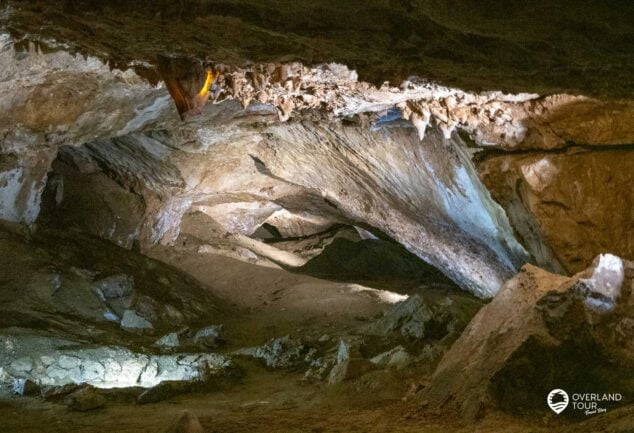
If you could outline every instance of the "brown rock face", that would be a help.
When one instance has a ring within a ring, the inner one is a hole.
[[[633,342],[634,304],[632,297],[634,265],[615,256],[607,254],[598,257],[590,268],[570,278],[554,275],[530,265],[524,266],[518,275],[505,284],[493,301],[481,309],[441,361],[426,392],[426,399],[434,406],[456,411],[468,418],[480,417],[489,405],[515,412],[547,412],[546,397],[552,389],[564,389],[571,396],[575,393],[622,393],[622,404],[631,399],[634,383],[623,379],[634,377],[634,347]],[[571,409],[565,413],[572,416],[580,414]]]
[[[163,433],[203,433],[203,429],[198,419],[194,414],[189,411],[182,411],[179,415],[173,422]]]
[[[574,273],[586,267],[597,254],[608,252],[630,259],[634,258],[634,192],[632,188],[634,172],[634,151],[630,148],[623,147],[600,150],[573,148],[561,153],[545,153],[509,154],[490,158],[479,164],[478,169],[480,177],[496,201],[504,207],[516,231],[522,239],[524,244],[540,266],[554,271]]]

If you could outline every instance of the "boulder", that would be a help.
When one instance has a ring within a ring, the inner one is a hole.
[[[81,388],[81,385],[76,384],[68,384],[61,386],[46,386],[41,389],[41,397],[48,401],[60,399],[66,396],[71,393],[76,391]]]
[[[382,353],[370,359],[372,363],[379,366],[390,367],[398,369],[402,369],[412,363],[414,359],[402,346],[398,346],[388,351],[383,353]]]
[[[330,371],[328,378],[328,384],[333,385],[344,381],[345,380],[357,378],[374,369],[375,367],[371,362],[357,355],[357,351],[351,349],[350,344],[341,339],[337,351],[334,365]]]
[[[196,416],[192,413],[188,411],[182,411],[164,432],[165,433],[203,433],[203,429],[198,420]]]
[[[400,335],[408,340],[419,340],[426,339],[441,340],[446,337],[456,338],[481,305],[479,301],[453,291],[446,294],[442,292],[431,292],[424,294],[418,294],[411,296],[406,300],[397,304],[377,320],[369,324],[362,329],[362,333],[370,335],[385,337],[389,336]]]
[[[203,328],[197,331],[194,336],[194,343],[206,348],[216,348],[224,343],[222,336],[223,329],[222,325],[212,325]]]
[[[261,360],[267,367],[276,368],[296,368],[311,364],[316,355],[316,350],[304,344],[300,340],[292,339],[289,335],[284,337],[271,339],[265,345],[261,346],[241,349],[235,353],[250,356]]]
[[[163,336],[157,340],[154,344],[154,346],[162,348],[167,348],[169,349],[178,347],[180,344],[178,335],[176,332],[172,332]]]
[[[80,365],[81,361],[79,358],[72,356],[65,355],[61,355],[58,360],[57,363],[61,368],[68,370],[78,367]]]
[[[552,389],[563,389],[571,396],[576,393],[621,393],[623,405],[634,397],[634,374],[634,264],[609,254],[597,256],[591,267],[569,278],[553,274],[531,265],[525,265],[519,274],[505,284],[495,299],[480,310],[459,338],[441,360],[424,395],[424,399],[434,406],[459,413],[469,419],[480,417],[492,406],[514,412],[536,412],[541,414],[549,410],[546,406],[546,397]]]
[[[141,331],[154,329],[152,323],[147,320],[139,315],[133,310],[124,310],[123,316],[121,320],[121,327],[126,330],[141,330]]]
[[[22,379],[16,379],[13,384],[13,390],[15,394],[22,396],[30,396],[38,394],[40,391],[40,387],[36,383],[29,379],[25,379],[21,378]]]
[[[64,400],[65,403],[69,409],[77,411],[87,411],[97,409],[106,405],[106,398],[93,388],[91,387],[84,387],[68,395]]]
[[[29,357],[24,357],[17,359],[10,363],[10,368],[18,372],[28,372],[32,370],[33,366],[33,360]]]

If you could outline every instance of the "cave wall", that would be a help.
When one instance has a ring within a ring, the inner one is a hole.
[[[36,44],[21,45],[4,33],[0,53],[3,59],[0,86],[6,96],[1,103],[2,159],[0,166],[0,215],[2,219],[32,224],[36,219],[51,163],[62,146],[72,146],[85,162],[71,164],[70,173],[56,168],[50,181],[53,213],[58,223],[77,226],[126,246],[175,242],[184,214],[200,211],[220,225],[219,235],[247,249],[257,248],[260,254],[277,253],[249,238],[262,224],[273,222],[287,231],[314,232],[338,223],[376,229],[401,243],[412,252],[442,270],[464,288],[482,296],[489,296],[528,259],[557,272],[569,272],[572,260],[581,264],[607,245],[564,242],[556,232],[557,219],[531,205],[528,197],[509,199],[500,190],[516,175],[487,175],[482,162],[479,175],[511,218],[511,223],[475,174],[467,147],[499,148],[508,151],[539,149],[562,152],[570,139],[593,146],[611,146],[631,142],[632,103],[625,101],[605,101],[568,95],[505,94],[501,92],[471,93],[439,86],[412,77],[400,87],[385,85],[378,88],[357,80],[357,74],[341,65],[329,64],[310,69],[300,64],[259,64],[246,69],[231,68],[216,86],[213,103],[206,106],[201,115],[181,122],[163,84],[153,86],[132,70],[113,69],[96,58],[74,55],[62,49],[48,51]],[[602,218],[601,230],[610,230],[622,245],[630,242],[615,226],[627,231],[627,221]],[[97,206],[78,206],[76,213],[63,211],[86,194],[102,196]],[[614,182],[626,189],[630,179],[625,175]],[[514,238],[517,233],[530,254]],[[104,197],[111,193],[119,198],[109,201]],[[561,254],[572,246],[569,259]],[[627,257],[627,247],[616,252]],[[304,260],[290,257],[296,265]]]
[[[230,236],[239,245],[264,254],[263,247],[245,238],[268,220],[287,231],[300,222],[307,234],[334,224],[345,224],[373,227],[401,243],[412,252],[441,270],[464,288],[483,297],[488,297],[528,259],[526,252],[515,240],[506,216],[480,183],[458,135],[447,141],[439,129],[431,128],[422,143],[413,127],[389,128],[372,131],[365,126],[315,122],[271,122],[278,114],[256,104],[245,111],[235,102],[226,102],[210,108],[208,122],[196,126],[183,124],[171,130],[92,141],[77,150],[120,184],[142,196],[146,207],[141,228],[135,232],[136,224],[121,222],[137,214],[117,215],[118,227],[129,227],[127,238],[137,238],[141,243],[174,242],[180,233],[183,215],[191,211],[203,212],[221,227],[217,237]],[[99,232],[103,219],[86,215],[85,222],[94,225],[92,232]],[[85,196],[94,194],[94,188],[85,188]],[[116,215],[117,209],[110,205],[110,212]],[[114,219],[107,227],[117,224]]]
[[[16,222],[32,224],[38,216],[42,192],[46,183],[47,174],[60,146],[65,145],[77,146],[103,135],[111,136],[126,133],[139,127],[156,113],[155,106],[169,102],[158,97],[163,91],[150,85],[131,71],[111,70],[108,65],[95,58],[72,54],[63,50],[44,52],[34,44],[19,48],[9,35],[0,31],[0,92],[3,96],[0,101],[0,219]]]
[[[478,170],[483,181],[493,196],[506,210],[513,225],[524,244],[540,266],[560,272],[575,273],[585,268],[597,254],[608,252],[629,259],[634,258],[634,172],[634,152],[630,146],[592,148],[572,147],[556,153],[542,152],[532,152],[516,155],[500,155],[491,157],[478,164]]]

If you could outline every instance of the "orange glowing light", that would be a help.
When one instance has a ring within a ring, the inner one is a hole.
[[[206,80],[203,87],[202,88],[199,92],[198,95],[202,97],[206,95],[209,91],[212,85],[214,79],[214,75],[211,69],[207,69],[207,75]]]

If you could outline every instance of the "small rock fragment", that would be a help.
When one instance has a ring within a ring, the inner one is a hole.
[[[195,343],[208,348],[216,348],[220,346],[224,341],[222,338],[222,325],[214,325],[199,329],[194,336],[194,343]]]
[[[68,395],[64,400],[65,404],[72,410],[81,411],[87,411],[97,409],[106,405],[106,398],[100,394],[92,387],[85,387]]]
[[[49,386],[41,388],[41,396],[46,400],[53,400],[60,399],[65,396],[73,392],[77,391],[80,387],[80,385],[72,383],[74,384],[68,384],[61,386]]]
[[[122,317],[121,322],[121,328],[128,330],[149,330],[153,329],[152,323],[140,316],[133,310],[125,310]]]
[[[192,413],[188,411],[182,411],[177,417],[163,433],[203,433],[203,429],[199,421],[196,416]]]
[[[24,396],[29,396],[34,395],[39,393],[40,389],[36,383],[29,379],[25,379],[21,378],[22,379],[16,379],[13,384],[13,390],[17,395]]]
[[[382,353],[370,359],[373,364],[381,366],[392,367],[399,369],[403,368],[410,364],[414,360],[402,346],[398,346],[388,351],[383,353]]]
[[[170,348],[174,348],[180,346],[178,334],[176,332],[172,332],[163,336],[157,340],[153,345],[157,347]]]

